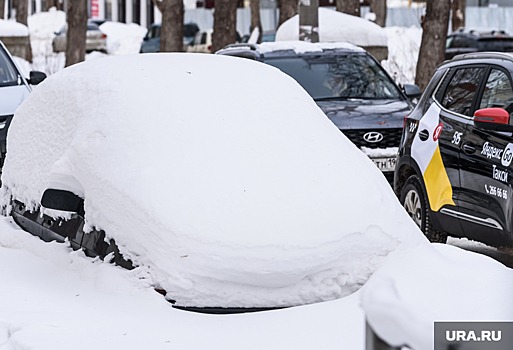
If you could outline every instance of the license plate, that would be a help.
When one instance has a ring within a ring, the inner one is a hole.
[[[371,159],[378,168],[379,169],[384,172],[393,171],[395,170],[396,163],[396,159],[395,157],[391,157],[389,158],[371,158]]]

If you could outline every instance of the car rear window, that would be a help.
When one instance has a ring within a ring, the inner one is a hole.
[[[402,95],[395,84],[375,61],[365,54],[344,54],[321,55],[316,54],[293,57],[279,58],[267,58],[264,62],[281,70],[294,78],[315,100],[347,98],[363,99],[401,99]]]
[[[11,86],[19,84],[19,77],[18,72],[11,60],[7,55],[7,54],[0,46],[0,86]]]

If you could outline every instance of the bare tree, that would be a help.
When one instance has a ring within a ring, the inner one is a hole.
[[[262,29],[260,13],[260,0],[250,0],[251,23],[250,26],[250,33],[252,33],[255,28],[258,28],[259,34],[257,42],[261,42],[262,34]]]
[[[66,0],[66,7],[67,26],[66,37],[66,49],[65,56],[66,60],[65,67],[84,61],[85,57],[86,47],[87,15],[87,2],[83,0]]]
[[[237,41],[236,21],[237,5],[238,0],[216,0],[215,3],[214,20],[212,40],[212,51],[214,52],[222,48],[227,45]]]
[[[50,8],[54,7],[58,10],[62,10],[63,8],[63,2],[59,0],[45,0],[43,3],[43,9],[44,11],[48,11]]]
[[[5,15],[5,10],[4,12],[5,6],[5,0],[0,0],[0,19],[4,19]]]
[[[385,27],[386,22],[387,10],[387,1],[385,0],[371,0],[370,3],[370,11],[374,13],[376,17],[375,23],[381,26],[381,27]]]
[[[465,27],[465,18],[466,0],[452,0],[451,13],[452,13],[451,17],[452,25],[452,31],[455,31],[459,28]]]
[[[278,4],[279,14],[279,21],[278,26],[297,14],[298,14],[298,1],[296,0],[277,0]]]
[[[340,12],[346,13],[351,15],[360,16],[360,0],[336,0],[336,10]]]
[[[13,4],[15,11],[16,21],[23,24],[27,26],[28,24],[28,0],[13,0]],[[25,46],[25,54],[23,58],[30,62],[32,62],[32,52],[30,42],[28,39]]]
[[[160,52],[180,52],[184,50],[183,41],[184,3],[183,5],[183,0],[153,0],[154,5],[155,4],[162,14],[161,30],[160,35]]]
[[[450,9],[450,2],[446,0],[432,0],[426,2],[426,13],[422,23],[423,32],[416,71],[416,77],[415,82],[422,90],[426,87],[437,65],[443,61],[445,56],[445,47],[447,35]]]

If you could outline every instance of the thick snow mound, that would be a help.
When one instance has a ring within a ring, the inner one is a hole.
[[[135,23],[128,24],[117,22],[108,21],[99,26],[101,30],[107,35],[107,51],[111,54],[130,54],[139,53],[142,41],[148,30]]]
[[[319,18],[319,40],[322,42],[348,42],[355,45],[364,47],[381,46],[387,47],[387,35],[383,28],[374,23],[359,17],[328,9],[323,8],[319,8],[318,14]],[[277,30],[275,41],[290,41],[299,39],[299,15],[295,15],[283,23]]]
[[[298,54],[309,52],[321,52],[325,49],[345,49],[355,51],[365,51],[359,47],[349,43],[344,42],[318,43],[314,43],[302,41],[282,41],[276,42],[264,42],[259,45],[259,52],[263,54],[264,53],[283,50],[292,50]]]
[[[367,320],[379,336],[386,340],[390,345],[399,346],[406,344],[412,349],[425,350],[436,348],[446,348],[446,344],[433,345],[434,321],[454,321],[461,320],[470,322],[497,321],[513,321],[513,303],[511,296],[513,289],[513,270],[486,256],[468,252],[452,246],[451,245],[423,245],[411,250],[393,253],[383,267],[376,272],[362,289],[362,304]]]
[[[99,228],[115,239],[123,253],[138,265],[149,267],[156,285],[168,291],[168,296],[182,305],[207,306],[278,306],[304,304],[341,297],[357,290],[382,262],[386,255],[399,247],[426,242],[421,233],[406,214],[379,170],[325,116],[305,91],[291,78],[271,66],[227,56],[176,53],[116,56],[88,61],[63,70],[45,80],[17,111],[8,134],[7,157],[2,176],[4,204],[11,196],[37,209],[43,191],[48,187],[68,189],[85,198],[86,226]]]
[[[13,20],[6,20],[0,19],[0,37],[24,37],[29,35],[29,32],[28,27],[21,23],[17,22]]]

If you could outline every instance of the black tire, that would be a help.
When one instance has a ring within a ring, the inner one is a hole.
[[[403,206],[409,215],[425,235],[430,242],[439,243],[446,243],[447,239],[447,234],[444,232],[438,231],[433,228],[431,217],[430,218],[429,204],[420,179],[415,175],[411,175],[407,180],[401,191],[400,202]]]

